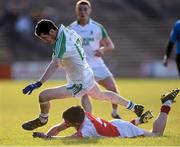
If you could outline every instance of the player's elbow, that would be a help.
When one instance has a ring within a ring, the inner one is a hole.
[[[113,43],[109,45],[109,51],[113,51],[115,48],[114,44]]]
[[[58,62],[54,64],[55,68],[57,69],[61,67],[61,66],[60,62]]]
[[[111,49],[114,50],[115,49],[115,45],[113,44],[112,43]]]
[[[53,67],[57,69],[61,67],[61,63],[59,59],[55,59],[52,61]]]

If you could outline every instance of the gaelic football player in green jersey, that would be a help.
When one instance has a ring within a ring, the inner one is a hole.
[[[141,116],[143,112],[144,108],[143,106],[134,103],[111,91],[101,91],[95,82],[93,72],[89,65],[87,64],[83,48],[82,47],[82,42],[80,37],[75,31],[71,30],[66,27],[62,25],[58,28],[51,20],[41,19],[37,24],[35,28],[35,34],[42,42],[50,44],[53,46],[53,52],[52,59],[41,78],[36,82],[27,86],[23,90],[23,94],[30,94],[34,89],[38,88],[44,84],[55,72],[58,68],[62,68],[65,70],[67,79],[67,85],[49,88],[42,91],[39,95],[39,102],[41,111],[38,118],[29,121],[24,123],[22,127],[27,130],[33,130],[44,125],[48,122],[48,115],[50,107],[50,101],[56,99],[63,99],[73,97],[81,97],[86,94],[90,96],[95,99],[100,100],[108,101],[114,104],[119,104],[125,106],[126,108],[135,112],[137,116]]]

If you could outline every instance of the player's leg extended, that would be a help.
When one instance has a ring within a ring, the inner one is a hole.
[[[71,93],[67,90],[66,86],[61,86],[57,87],[54,87],[43,90],[39,95],[39,101],[40,105],[41,113],[48,114],[49,112],[50,104],[49,100],[50,101],[54,99],[63,99],[72,97]]]
[[[137,116],[141,116],[142,112],[143,114],[144,107],[141,105],[134,104],[133,102],[126,99],[116,93],[115,93],[111,91],[100,91],[99,87],[98,87],[96,83],[95,86],[90,90],[89,90],[87,94],[91,96],[92,98],[101,100],[105,100],[115,104],[119,104],[125,106],[126,108],[135,112]]]
[[[160,111],[160,113],[155,121],[153,125],[153,128],[152,133],[146,132],[145,131],[145,136],[156,136],[161,135],[159,136],[163,135],[166,125],[169,112],[170,112],[172,103],[173,103],[175,98],[179,92],[180,90],[180,89],[175,89],[171,91],[161,96],[163,97],[161,97],[162,105]]]
[[[112,91],[116,93],[119,93],[117,86],[113,77],[111,76],[107,77],[105,79],[98,81],[98,85],[99,84],[105,88],[106,89],[110,91]],[[113,104],[112,102],[112,109],[113,109],[111,114],[113,118],[119,119],[122,118],[118,115],[117,108],[118,110],[118,105],[117,104]]]
[[[55,87],[43,90],[40,94],[39,96],[39,100],[41,112],[39,115],[39,117],[33,120],[28,121],[23,124],[22,127],[26,130],[33,130],[39,127],[43,126],[47,123],[48,119],[48,115],[50,107],[50,100],[56,99],[60,99],[72,97],[71,93],[67,90],[66,86],[61,86],[63,87]]]
[[[170,109],[171,111],[171,106],[174,101],[175,97],[176,97],[180,90],[179,89],[175,89],[163,95],[162,96],[161,98],[162,104],[159,116],[158,117],[154,123],[153,126],[153,133],[157,133],[159,135],[163,135],[164,130],[166,126],[167,119]]]
[[[82,107],[83,107],[85,111],[92,113],[92,105],[90,100],[87,94],[81,97],[81,101]]]
[[[113,103],[118,104],[125,106],[129,105],[128,104],[128,100],[127,100],[124,98],[120,96],[118,96],[118,94],[111,91],[101,91],[97,85],[96,83],[95,86],[89,91],[88,92],[88,96],[89,94],[92,98],[101,100],[105,100]]]

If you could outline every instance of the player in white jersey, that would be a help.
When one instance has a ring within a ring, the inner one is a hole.
[[[156,120],[154,122],[152,131],[147,131],[136,126],[129,122],[121,120],[122,119],[115,119],[109,122],[100,118],[96,117],[89,113],[84,111],[80,106],[74,106],[64,111],[62,117],[64,120],[63,122],[52,127],[46,134],[42,132],[34,132],[33,135],[34,137],[45,138],[58,138],[58,137],[62,138],[62,136],[57,136],[59,132],[60,132],[70,127],[74,127],[77,131],[76,133],[72,135],[66,137],[75,138],[97,137],[115,137],[128,138],[132,138],[142,136],[147,137],[152,136],[150,137],[162,136],[164,132],[169,112],[170,112],[172,103],[173,103],[175,98],[179,92],[180,90],[180,89],[174,89],[161,97],[162,107],[161,105],[160,113]]]
[[[70,25],[69,27],[77,32],[83,39],[83,49],[85,50],[86,58],[87,61],[91,68],[92,68],[96,82],[102,86],[106,89],[112,91],[116,93],[119,93],[118,89],[113,76],[106,65],[105,64],[102,58],[104,55],[110,52],[114,49],[114,45],[112,41],[104,27],[100,24],[90,18],[91,10],[91,5],[89,1],[85,0],[81,0],[76,3],[76,9],[75,7],[77,18],[77,20],[71,24]],[[84,95],[81,100],[82,104],[82,105],[86,111],[91,112],[92,110],[91,104],[88,95]],[[116,104],[112,104],[113,109],[111,114],[113,118],[120,118],[117,111],[118,106]]]
[[[108,101],[112,103],[119,104],[125,106],[126,108],[135,112],[137,116],[141,116],[143,112],[144,106],[135,104],[133,102],[126,99],[113,92],[109,91],[100,91],[94,79],[93,73],[91,69],[87,63],[85,58],[80,37],[76,32],[67,28],[62,25],[58,28],[53,22],[49,20],[44,19],[40,21],[36,24],[35,32],[36,36],[40,38],[44,42],[53,45],[53,53],[52,60],[45,71],[41,78],[35,83],[29,85],[24,88],[23,91],[24,94],[30,94],[35,89],[40,87],[43,83],[47,81],[58,68],[62,68],[65,70],[68,83],[67,85],[54,87],[43,90],[39,95],[39,99],[40,107],[41,111],[39,117],[33,120],[23,123],[22,127],[27,130],[32,130],[37,128],[46,124],[48,120],[48,115],[50,107],[50,101],[56,99],[61,99],[73,97],[81,97],[86,94],[90,95],[95,99],[103,100]]]

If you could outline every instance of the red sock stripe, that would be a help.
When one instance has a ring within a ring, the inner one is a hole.
[[[163,105],[162,107],[161,105],[161,112],[163,112],[167,114],[169,114],[169,112],[171,109],[171,107],[167,105]]]

